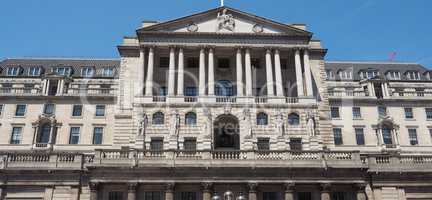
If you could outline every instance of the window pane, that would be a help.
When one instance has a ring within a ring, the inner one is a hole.
[[[426,108],[425,111],[426,111],[426,115],[427,119],[432,119],[432,108]]]
[[[197,121],[197,119],[195,118],[197,118],[195,113],[187,113],[185,118],[187,119],[185,121],[186,125],[196,125]]]
[[[364,131],[362,128],[357,128],[355,129],[356,139],[357,145],[363,145],[365,144]]]
[[[150,149],[153,151],[162,151],[163,149],[163,139],[153,139],[151,140]]]
[[[295,113],[291,113],[293,114],[289,114],[288,119],[289,126],[290,125],[299,125],[300,121],[299,115]]]
[[[195,151],[196,149],[196,139],[194,138],[188,138],[190,139],[185,139],[184,144],[184,150],[189,151]]]
[[[379,108],[378,106],[378,111],[379,117],[385,117],[387,115],[387,111],[386,107],[384,107],[380,106]]]
[[[408,132],[409,132],[409,136],[410,144],[412,145],[416,145],[418,144],[418,140],[417,133],[416,129],[409,129]]]
[[[21,139],[22,127],[13,127],[11,137],[10,144],[19,144],[21,143]]]
[[[24,116],[26,112],[26,105],[17,105],[16,107],[16,111],[15,116]]]
[[[103,127],[96,127],[94,128],[93,139],[93,144],[102,144],[103,138]]]
[[[352,110],[353,114],[353,118],[356,119],[360,119],[361,117],[361,111],[360,107],[353,107]]]
[[[391,130],[387,128],[383,128],[382,131],[383,138],[384,144],[393,144],[392,139]]]
[[[152,123],[156,125],[163,125],[164,123],[164,114],[162,112],[158,112],[154,114],[153,113]]]
[[[302,149],[302,139],[300,138],[290,138],[290,143],[289,141],[290,149],[290,150],[301,151]]]
[[[411,108],[404,108],[405,112],[405,118],[408,119],[412,119],[413,117],[413,109]]]
[[[82,110],[83,106],[81,105],[74,105],[73,108],[72,116],[82,116]]]
[[[186,87],[185,94],[185,96],[197,96],[197,88],[195,87]]]
[[[45,104],[44,109],[44,114],[49,114],[47,115],[54,114],[55,106],[54,104]]]
[[[105,116],[105,105],[97,105],[96,108],[96,114],[95,112],[96,116]]]
[[[49,142],[51,133],[51,125],[47,123],[43,125],[40,129],[38,137],[38,143],[47,144]]]
[[[268,118],[267,114],[263,113],[259,113],[257,116],[257,125],[267,125],[268,123]]]
[[[334,118],[340,118],[339,107],[331,107],[331,117]]]
[[[80,133],[80,127],[71,127],[70,133],[70,137],[69,144],[77,144],[79,143]]]
[[[267,138],[260,138],[259,140],[258,138],[257,144],[258,150],[270,150],[270,148],[269,139]]]
[[[334,139],[335,145],[342,145],[343,143],[342,135],[342,131],[341,128],[335,128],[333,129]]]

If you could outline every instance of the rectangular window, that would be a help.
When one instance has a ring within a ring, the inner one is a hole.
[[[185,96],[197,96],[197,88],[195,87],[186,87],[185,92]]]
[[[114,68],[110,67],[107,67],[103,68],[102,76],[106,77],[110,77],[114,76]]]
[[[343,143],[342,133],[342,129],[340,128],[333,128],[334,140],[335,145],[342,145]]]
[[[197,197],[196,192],[176,192],[175,195],[174,200],[197,200]]]
[[[41,73],[41,68],[39,67],[30,67],[28,73],[29,76],[39,76]]]
[[[144,194],[144,200],[163,200],[163,194],[165,193],[158,191],[145,191]]]
[[[108,200],[123,200],[123,192],[117,191],[112,191],[108,193]]]
[[[189,151],[196,151],[196,138],[185,138],[184,142],[183,146],[184,144],[184,150]]]
[[[413,113],[413,109],[411,108],[404,108],[405,114],[405,118],[408,119],[413,119],[414,118]]]
[[[43,113],[49,115],[50,115],[54,114],[55,110],[55,105],[53,104],[45,104],[44,107]]]
[[[326,70],[326,79],[334,79],[334,76],[333,71],[329,70]]]
[[[70,131],[70,135],[69,144],[78,144],[80,139],[80,127],[71,127]]]
[[[382,118],[386,116],[387,114],[387,108],[382,106],[379,106],[378,109],[378,114],[380,118]]]
[[[20,68],[18,67],[11,67],[7,68],[7,75],[10,76],[17,76],[19,74]]]
[[[102,144],[103,140],[103,127],[94,127],[93,134],[93,144]]]
[[[169,61],[170,63],[169,57],[160,57],[160,68],[168,68],[169,66]]]
[[[151,151],[163,151],[163,139],[161,138],[152,138],[151,140],[150,147]]]
[[[363,128],[355,128],[355,132],[357,145],[365,145],[365,141],[364,130]]]
[[[361,112],[361,108],[359,107],[353,107],[352,110],[353,115],[353,119],[361,119],[362,117]]]
[[[190,68],[198,68],[199,66],[199,59],[195,57],[190,57],[192,58],[188,58],[187,61],[187,67]]]
[[[16,105],[16,109],[15,116],[25,116],[26,110],[26,105],[20,104],[18,105]]]
[[[426,116],[428,120],[432,120],[432,108],[425,108]]]
[[[289,147],[290,145],[290,150],[297,151],[301,151],[302,149],[302,139],[300,138],[290,138]]]
[[[335,119],[340,118],[339,107],[331,107],[331,118]]]
[[[96,105],[96,109],[95,116],[105,116],[105,105]]]
[[[0,115],[1,117],[3,113],[4,105],[2,104],[0,104]]]
[[[432,141],[432,128],[429,128],[429,134]]]
[[[409,140],[411,145],[417,145],[418,143],[417,130],[415,129],[408,129],[409,136]]]
[[[92,67],[86,67],[82,69],[81,74],[83,77],[92,77],[94,74],[94,68]]]
[[[161,87],[159,88],[159,92],[158,96],[167,96],[167,87]]]
[[[67,67],[57,67],[55,71],[57,75],[64,76],[69,76],[71,73],[71,68]]]
[[[230,68],[230,59],[228,58],[221,58],[219,59],[218,60],[218,68],[226,69]]]
[[[21,143],[21,139],[22,127],[13,127],[12,130],[11,138],[10,140],[10,144],[19,144]]]
[[[266,151],[270,150],[270,147],[269,138],[258,138],[257,145],[258,150],[262,151]]]
[[[73,117],[77,117],[82,116],[82,112],[83,106],[81,105],[73,105],[72,115]]]

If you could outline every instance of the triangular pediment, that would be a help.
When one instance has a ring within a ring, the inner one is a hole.
[[[156,31],[163,32],[196,33],[239,33],[262,34],[283,34],[303,36],[311,36],[312,33],[295,27],[290,25],[284,24],[251,14],[227,7],[220,7],[215,9],[214,9],[177,19],[170,21],[157,24],[139,29],[138,32]]]

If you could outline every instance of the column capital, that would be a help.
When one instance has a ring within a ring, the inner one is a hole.
[[[90,191],[97,191],[99,187],[100,184],[97,182],[90,182],[89,185]]]
[[[248,185],[249,193],[255,193],[258,186],[258,183],[256,182],[249,182]]]
[[[210,53],[214,53],[214,48],[210,47],[208,49],[209,54]]]
[[[352,186],[358,191],[364,191],[367,185],[367,183],[357,183]]]
[[[128,185],[128,191],[136,191],[137,187],[138,187],[138,183],[128,183],[127,187]]]
[[[275,48],[274,51],[275,54],[280,54],[280,50],[277,48]]]
[[[173,182],[169,183],[166,183],[165,186],[165,191],[168,192],[173,192],[174,191],[175,183]]]
[[[212,182],[202,182],[201,185],[202,190],[205,191],[210,192],[212,190],[213,184]]]
[[[266,48],[266,52],[267,54],[271,54],[272,52],[272,48]]]

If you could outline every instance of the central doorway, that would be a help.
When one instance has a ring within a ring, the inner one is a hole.
[[[213,143],[213,148],[216,150],[239,150],[240,148],[239,125],[239,120],[235,116],[228,114],[218,116],[214,122]]]

